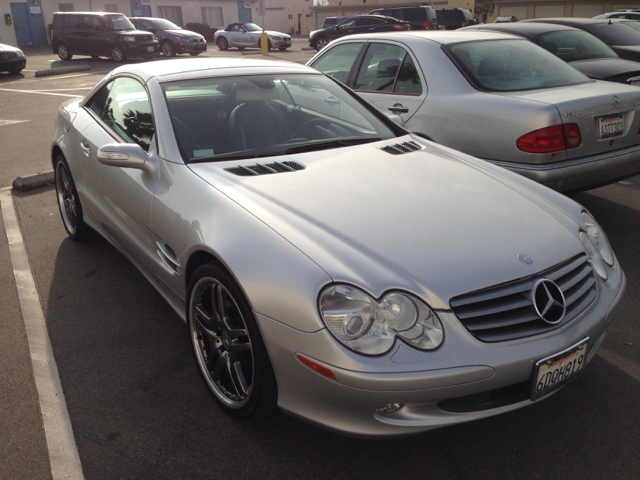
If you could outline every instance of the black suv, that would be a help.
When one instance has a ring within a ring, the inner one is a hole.
[[[337,26],[309,32],[309,45],[319,51],[331,41],[344,36],[363,33],[367,33],[410,30],[410,23],[389,17],[376,15],[358,15],[349,17]]]
[[[436,9],[437,20],[440,29],[451,30],[477,24],[470,10],[458,8],[450,8],[448,9]]]
[[[438,29],[437,15],[435,9],[429,6],[417,6],[415,7],[398,7],[375,9],[368,13],[371,15],[383,15],[410,22],[411,30],[419,30]]]
[[[154,35],[149,32],[138,31],[125,15],[120,13],[90,12],[57,12],[53,14],[52,37],[52,50],[63,60],[70,60],[74,54],[81,55],[89,55],[95,58],[102,56],[107,56],[118,62],[123,62],[129,57],[153,58],[159,54],[159,44]]]

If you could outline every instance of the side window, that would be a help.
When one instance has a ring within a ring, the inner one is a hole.
[[[153,24],[149,21],[148,20],[144,20],[142,23],[142,28],[146,29],[150,29],[155,28]]]
[[[370,44],[360,69],[358,73],[354,89],[367,91],[392,92],[394,87],[396,76],[404,58],[406,52],[403,48],[395,45],[376,43]]]
[[[88,16],[83,16],[83,28],[91,30],[100,30],[100,24],[99,20],[96,16],[86,15]]]
[[[70,29],[75,29],[80,28],[81,20],[82,17],[78,15],[68,15],[67,20],[68,24],[64,26]]]
[[[353,28],[356,24],[356,19],[349,19],[351,20],[346,20],[346,21],[340,24],[338,28],[341,29]]]
[[[393,91],[397,93],[409,94],[422,95],[422,87],[419,74],[415,65],[410,55],[406,54],[403,62],[400,68],[394,89]]]
[[[87,106],[93,112],[116,133],[128,143],[136,143],[148,151],[155,130],[152,118],[149,100],[145,89],[139,82],[130,78],[121,77],[108,84],[94,96]]]
[[[348,74],[362,47],[363,42],[355,42],[351,43],[345,43],[330,49],[315,62],[312,67],[344,83],[346,82]]]

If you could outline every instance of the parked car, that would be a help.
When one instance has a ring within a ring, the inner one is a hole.
[[[516,16],[510,15],[508,16],[499,16],[495,18],[494,23],[503,23],[518,22],[518,20]]]
[[[424,30],[437,29],[438,27],[436,12],[434,8],[429,6],[416,6],[414,7],[391,7],[372,10],[368,15],[382,15],[410,22],[411,30]]]
[[[386,114],[401,116],[406,128],[439,143],[510,169],[560,191],[584,190],[640,173],[640,91],[638,87],[608,82],[595,82],[547,51],[522,38],[497,32],[475,31],[438,32],[432,31],[399,33],[383,33],[338,39],[311,59],[307,64],[341,81]]]
[[[129,57],[153,58],[159,54],[159,43],[151,32],[138,31],[125,15],[120,13],[90,12],[58,12],[53,14],[52,35],[52,50],[63,60],[67,61],[72,59],[73,55],[89,55],[95,58],[106,56],[117,62],[124,62]]]
[[[254,23],[238,22],[227,26],[225,30],[219,30],[214,33],[214,41],[220,50],[226,50],[230,47],[236,47],[242,50],[246,48],[254,47],[261,48],[261,34],[264,30]],[[268,49],[278,48],[282,52],[291,46],[291,36],[277,31],[265,31],[268,38]]]
[[[473,30],[496,31],[518,35],[528,39],[562,59],[592,79],[612,81],[640,86],[640,63],[619,58],[612,49],[596,37],[582,30],[562,25],[541,23],[527,23],[519,22],[515,24],[508,23],[498,24],[491,24],[467,27],[463,30]]]
[[[165,57],[172,57],[179,53],[187,53],[192,56],[196,56],[207,50],[206,40],[202,35],[192,31],[183,29],[177,25],[163,18],[141,17],[131,17],[130,20],[137,29],[150,32],[154,34],[160,43],[160,50]]]
[[[498,414],[537,402],[574,379],[594,357],[618,308],[627,280],[603,232],[586,209],[570,199],[518,175],[407,132],[337,82],[313,70],[291,62],[230,59],[188,59],[123,66],[108,74],[84,99],[71,99],[59,108],[51,155],[62,222],[71,238],[78,241],[95,229],[135,264],[185,322],[199,372],[219,407],[234,417],[264,416],[276,405],[292,415],[333,430],[361,436],[403,435]]]
[[[12,74],[16,74],[22,71],[26,65],[26,57],[21,49],[8,45],[0,43],[0,72],[8,72]]]
[[[326,17],[323,23],[322,28],[328,28],[333,27],[339,24],[349,16],[339,16],[335,17],[331,16],[333,17]]]
[[[362,33],[396,31],[410,30],[411,27],[409,22],[390,17],[378,15],[360,15],[350,17],[335,27],[313,31],[309,35],[309,45],[319,51],[323,48],[330,42],[340,37]]]
[[[570,26],[584,30],[595,36],[611,47],[620,58],[635,61],[640,61],[640,32],[628,26],[624,21],[612,19],[564,18],[548,18],[542,19],[523,20],[525,22],[539,22],[559,24]]]
[[[443,8],[441,9],[436,9],[437,22],[440,29],[448,30],[452,30],[475,24],[477,24],[472,14],[469,10],[460,8]]]
[[[605,18],[626,19],[631,20],[640,21],[640,11],[628,10],[630,11],[623,11],[609,12],[593,17],[596,18]]]
[[[632,20],[620,20],[620,23],[622,23],[636,30],[640,31],[640,21]]]

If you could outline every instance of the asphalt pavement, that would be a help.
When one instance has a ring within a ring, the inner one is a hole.
[[[86,479],[125,478],[374,479],[487,479],[623,479],[640,478],[640,324],[640,246],[640,178],[636,177],[620,183],[572,196],[590,210],[603,227],[628,277],[628,291],[600,352],[589,365],[584,375],[550,398],[520,410],[483,420],[437,430],[408,438],[388,440],[359,440],[336,435],[277,412],[260,422],[234,420],[219,411],[199,377],[191,352],[186,327],[149,283],[120,253],[100,238],[80,243],[68,239],[60,221],[53,187],[46,186],[24,192],[0,190],[0,294],[0,479],[44,479],[54,477],[44,428],[50,420],[41,410],[16,279],[32,273],[64,395],[83,475]],[[28,69],[18,78],[0,75],[0,188],[9,187],[16,177],[51,169],[49,152],[56,108],[63,100],[84,95],[115,63],[78,58],[78,64],[90,64],[91,71],[36,78],[35,71],[61,65],[50,50],[28,52]],[[15,239],[5,225],[9,194],[30,268],[14,272]],[[271,56],[303,63],[315,53],[303,50],[306,40],[298,38],[291,52],[277,52]],[[210,45],[209,56],[238,56],[238,51],[220,52]]]

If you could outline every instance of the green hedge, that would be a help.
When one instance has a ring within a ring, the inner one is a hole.
[[[211,41],[213,40],[213,35],[217,29],[211,28],[209,25],[201,23],[186,23],[185,29],[198,33],[204,36],[206,40]]]

